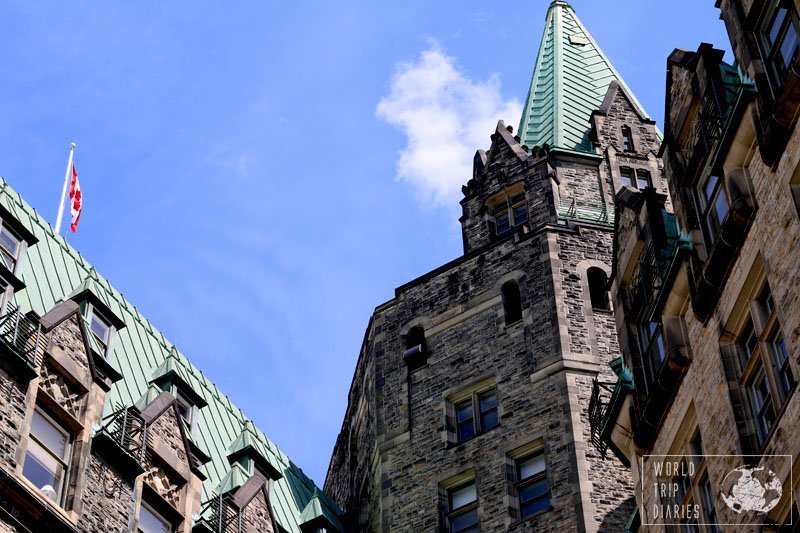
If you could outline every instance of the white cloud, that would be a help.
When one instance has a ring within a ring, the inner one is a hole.
[[[473,81],[457,68],[454,58],[445,55],[435,43],[430,49],[424,51],[416,61],[399,64],[393,77],[390,94],[381,99],[377,107],[377,116],[404,131],[409,141],[401,153],[397,165],[397,178],[409,183],[415,188],[420,200],[427,204],[451,206],[460,199],[460,187],[471,178],[473,155],[478,148],[487,148],[498,119],[503,119],[508,124],[516,125],[521,112],[521,104],[516,100],[502,100],[498,75],[492,75],[487,81]]]

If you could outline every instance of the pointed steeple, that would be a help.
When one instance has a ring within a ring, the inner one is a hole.
[[[605,55],[582,24],[569,4],[560,0],[554,0],[547,11],[545,29],[518,131],[523,143],[530,148],[547,144],[551,147],[584,152],[594,152],[589,138],[590,130],[589,119],[592,111],[600,107],[610,83],[614,80],[618,81],[632,98],[632,103],[646,116],[643,109]]]

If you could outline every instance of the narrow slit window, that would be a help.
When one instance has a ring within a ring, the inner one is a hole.
[[[505,319],[505,324],[508,325],[518,321],[522,319],[522,313],[521,298],[519,284],[515,281],[508,281],[501,288]]]
[[[608,279],[606,274],[602,269],[595,267],[591,267],[587,272],[591,303],[593,309],[604,310],[609,310],[609,299],[607,287]]]
[[[632,133],[630,126],[623,126],[622,130],[623,148],[625,152],[631,152],[635,151]]]

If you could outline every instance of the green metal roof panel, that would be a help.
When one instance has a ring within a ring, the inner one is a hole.
[[[142,401],[146,402],[150,394],[149,383],[159,367],[169,358],[173,359],[169,364],[208,405],[198,411],[192,438],[212,459],[204,468],[208,478],[203,482],[203,500],[210,498],[233,469],[227,460],[228,449],[241,433],[249,419],[209,380],[100,274],[92,280],[92,290],[127,326],[116,332],[108,362],[125,377],[114,385],[106,397],[105,415],[116,405],[130,406]],[[21,278],[27,286],[14,295],[14,302],[25,312],[32,310],[42,316],[57,303],[66,299],[90,277],[92,266],[42,219],[4,180],[0,177],[0,203],[34,234],[39,242],[29,248],[21,263]],[[263,432],[253,426],[252,433],[254,447],[285,476],[276,482],[270,499],[278,522],[287,532],[300,533],[300,516],[317,488],[313,481],[270,441]],[[339,508],[321,492],[320,497],[331,510]]]
[[[648,116],[576,15],[572,7],[564,1],[557,0],[552,2],[546,16],[546,24],[518,131],[522,143],[529,147],[545,145],[581,152],[594,152],[589,138],[591,113],[600,106],[611,82],[616,79],[631,97],[633,105],[638,107],[643,116]]]

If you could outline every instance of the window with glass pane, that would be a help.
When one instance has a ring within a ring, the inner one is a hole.
[[[491,391],[478,395],[478,401],[481,420],[480,427],[481,431],[485,432],[497,426],[498,424],[497,401],[495,391]]]
[[[782,0],[766,20],[762,30],[762,45],[764,49],[764,55],[771,71],[770,76],[777,89],[781,86],[796,54],[798,49],[798,21],[793,2],[786,0]]]
[[[776,375],[781,399],[784,402],[788,396],[790,391],[794,388],[795,382],[789,362],[789,355],[787,346],[785,340],[781,331],[778,329],[773,335],[769,342],[771,348],[777,376]]]
[[[524,192],[511,198],[511,202],[512,214],[515,227],[528,221],[528,211],[526,198]]]
[[[110,322],[105,319],[96,309],[92,307],[90,313],[90,328],[92,332],[100,341],[104,347],[107,346],[109,340],[111,327]]]
[[[772,400],[769,382],[763,367],[757,370],[754,377],[748,386],[748,391],[753,408],[759,442],[763,444],[772,426],[775,419],[775,412]]]
[[[636,176],[637,182],[636,186],[640,191],[646,188],[652,186],[650,172],[640,169],[636,169]]]
[[[473,409],[473,402],[471,398],[455,405],[457,425],[457,433],[459,442],[463,442],[474,437],[476,433],[475,429]]]
[[[631,128],[627,126],[622,126],[623,147],[625,152],[634,152],[634,146]]]
[[[508,202],[505,200],[495,205],[494,209],[496,230],[497,234],[499,235],[508,231],[511,227],[511,219],[508,210]]]
[[[143,503],[140,509],[140,515],[138,528],[138,532],[143,533],[171,533],[173,530],[172,525],[163,517],[147,505]]]
[[[714,494],[711,487],[710,481],[706,473],[698,484],[700,489],[704,521],[706,523],[707,531],[710,533],[718,533],[719,530],[716,524],[718,521],[714,504]]]
[[[60,502],[66,475],[69,465],[70,443],[70,436],[63,428],[37,409],[33,413],[28,444],[23,465],[23,476],[29,480],[48,497],[56,502]]]
[[[634,173],[633,169],[625,167],[621,167],[620,170],[620,174],[622,185],[625,186],[636,187]]]
[[[728,211],[728,200],[723,181],[719,176],[709,175],[703,185],[699,192],[702,215],[706,232],[706,237],[709,241],[709,247],[716,240],[720,227],[726,216]]]
[[[740,354],[740,363],[742,368],[746,367],[748,362],[756,352],[758,347],[758,336],[753,325],[752,319],[749,319],[739,337],[740,341],[739,343],[741,347]]]
[[[448,491],[448,500],[449,508],[447,516],[448,528],[451,533],[474,532],[478,532],[477,495],[475,481],[470,481],[469,483],[453,488]]]
[[[0,226],[0,260],[7,269],[14,272],[18,257],[21,244],[21,239],[18,237],[5,226]]]
[[[521,458],[516,462],[518,482],[516,486],[519,502],[521,517],[526,518],[549,508],[550,504],[546,473],[546,466],[543,452],[541,450],[532,455]]]

